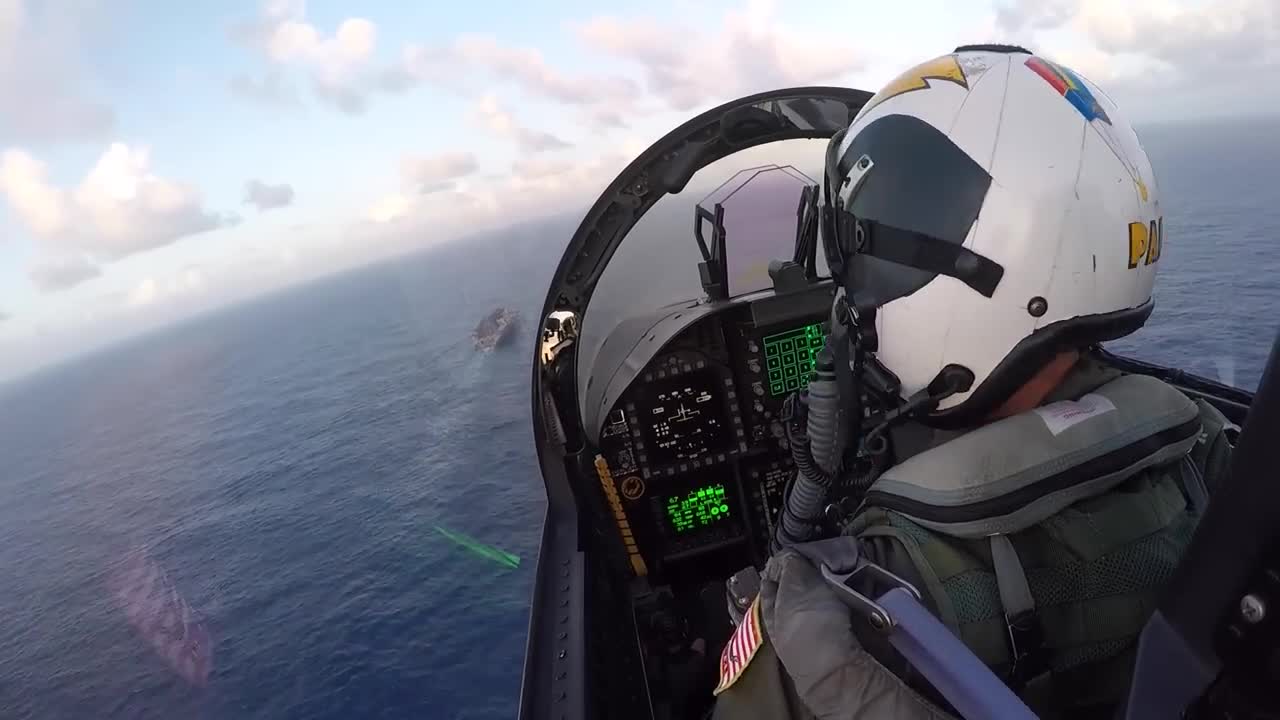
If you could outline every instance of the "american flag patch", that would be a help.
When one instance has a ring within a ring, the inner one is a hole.
[[[723,650],[720,659],[720,682],[713,694],[718,695],[732,686],[745,670],[763,642],[763,637],[760,619],[759,598],[758,595]]]

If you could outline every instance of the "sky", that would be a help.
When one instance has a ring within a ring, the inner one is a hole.
[[[828,84],[876,90],[903,69],[969,42],[1012,42],[1064,63],[1104,87],[1138,125],[1280,112],[1280,9],[1273,0],[926,0],[783,3],[662,0],[617,7],[583,1],[473,3],[261,0],[177,3],[154,0],[0,0],[0,379],[150,327],[307,278],[543,216],[583,210],[610,179],[649,144],[696,113],[744,94],[785,86]]]

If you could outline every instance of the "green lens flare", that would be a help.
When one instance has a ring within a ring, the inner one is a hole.
[[[435,525],[436,530],[460,547],[477,556],[482,557],[508,568],[515,568],[519,566],[520,560],[518,556],[495,547],[481,542],[464,534]]]

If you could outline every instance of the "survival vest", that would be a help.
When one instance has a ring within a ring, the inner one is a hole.
[[[911,457],[888,470],[873,484],[847,532],[875,544],[891,543],[892,571],[921,581],[921,591],[942,621],[1043,717],[1118,702],[1127,688],[1136,638],[1156,605],[1158,593],[1182,556],[1206,501],[1206,467],[1211,478],[1230,453],[1220,437],[1230,424],[1215,408],[1147,375],[1124,375],[1075,400],[1054,403],[979,428]]]

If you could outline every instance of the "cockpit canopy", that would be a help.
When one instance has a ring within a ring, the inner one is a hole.
[[[577,367],[580,407],[587,432],[600,424],[599,403],[614,392],[595,384],[609,375],[619,393],[631,373],[616,374],[621,367],[652,356],[644,346],[648,344],[655,354],[675,332],[727,302],[773,292],[770,263],[794,260],[802,199],[815,191],[816,182],[800,168],[820,167],[824,140],[791,140],[741,152],[706,167],[695,175],[685,193],[664,197],[629,233],[603,275],[584,312]],[[810,281],[826,280],[828,274],[824,256],[817,252]]]
[[[627,366],[645,362],[679,329],[720,303],[774,291],[768,263],[777,260],[798,260],[796,242],[802,197],[817,190],[827,139],[849,122],[869,96],[865,91],[826,87],[779,90],[742,99],[705,113],[677,129],[636,159],[611,185],[587,214],[556,273],[547,305],[543,310],[544,327],[553,312],[568,312],[575,318],[578,332],[573,349],[578,409],[584,429],[599,431],[604,408],[629,380]],[[825,277],[827,270],[820,252],[808,272],[810,282]],[[723,251],[716,250],[717,232],[723,241]]]

